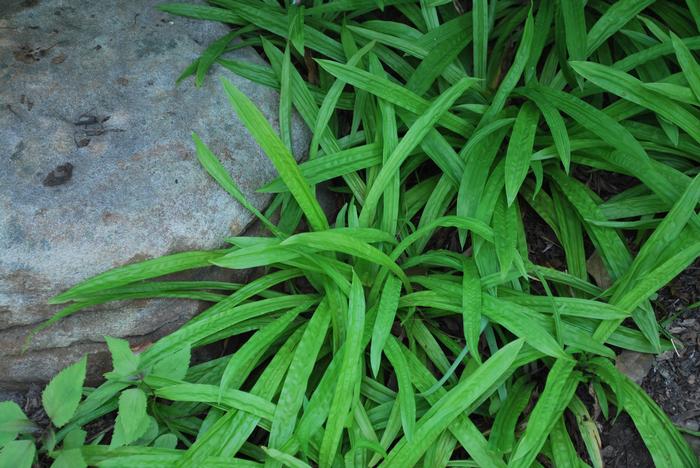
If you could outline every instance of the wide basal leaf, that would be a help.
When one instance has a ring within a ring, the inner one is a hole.
[[[0,466],[18,468],[30,468],[33,466],[36,452],[36,448],[32,440],[17,440],[6,443],[0,450]]]
[[[61,427],[68,423],[75,412],[82,396],[83,384],[86,375],[87,357],[86,355],[77,362],[67,367],[60,372],[51,380],[42,393],[42,403],[45,410],[53,423],[57,427]]]
[[[132,388],[122,392],[119,398],[118,411],[110,447],[118,447],[132,443],[144,434],[147,429],[148,416],[146,410],[147,402],[147,398],[145,394],[141,389],[136,388]]]

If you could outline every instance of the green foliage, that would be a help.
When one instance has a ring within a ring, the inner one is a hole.
[[[29,420],[20,407],[13,401],[0,402],[0,446],[3,446],[7,443],[13,440],[21,433],[31,433],[38,429],[33,422]]]
[[[46,412],[56,427],[61,427],[70,421],[77,409],[82,395],[82,388],[86,373],[87,357],[83,357],[81,360],[64,369],[52,379],[45,389],[42,395],[42,402]]]
[[[119,397],[118,408],[118,412],[112,437],[110,447],[117,447],[130,444],[135,441],[147,431],[148,427],[148,416],[146,410],[147,402],[147,398],[145,394],[141,389],[135,388],[130,388],[122,392]]]
[[[181,76],[201,84],[210,68],[219,66],[280,92],[279,135],[250,100],[228,80],[221,81],[237,118],[245,125],[280,174],[259,191],[275,194],[270,209],[258,212],[200,137],[193,135],[197,155],[205,170],[270,231],[271,237],[237,237],[223,250],[180,253],[108,271],[55,297],[53,303],[71,303],[45,324],[106,301],[163,297],[208,301],[211,307],[137,355],[124,340],[107,338],[114,369],[97,389],[83,389],[85,358],[57,375],[44,392],[44,405],[55,426],[40,448],[60,466],[417,466],[602,466],[598,429],[578,395],[592,391],[605,419],[624,410],[629,413],[658,466],[698,466],[698,462],[680,433],[652,400],[612,364],[618,349],[655,353],[672,347],[660,335],[651,300],[656,292],[700,256],[700,64],[700,8],[668,0],[534,1],[474,0],[471,12],[452,1],[345,0],[280,3],[268,0],[210,0],[211,5],[169,4],[160,9],[173,14],[231,24],[235,30],[211,44]],[[0,461],[27,467],[35,459],[34,426],[16,405],[0,403]],[[157,281],[157,277],[210,265],[231,269],[262,267],[265,274],[245,285],[208,281]],[[526,211],[547,225],[565,255],[561,271],[543,263],[523,219]],[[306,161],[298,163],[291,151],[292,108],[314,133]],[[336,220],[329,220],[315,197],[315,184],[326,183],[344,199]],[[192,365],[194,349],[224,340],[239,343],[234,353]],[[262,50],[269,64],[251,64],[225,58],[226,52],[251,44]],[[604,200],[588,178],[621,177],[626,187]],[[117,413],[114,429],[87,439],[82,428],[103,415]],[[603,267],[592,268],[592,255]]]
[[[34,443],[30,440],[15,440],[6,443],[0,451],[0,466],[3,466],[19,468],[31,468],[34,461],[36,450]]]

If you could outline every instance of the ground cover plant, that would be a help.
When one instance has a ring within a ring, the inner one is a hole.
[[[264,214],[251,207],[215,155],[197,135],[192,136],[203,168],[267,227],[268,237],[233,237],[222,250],[179,253],[112,270],[77,285],[53,300],[67,306],[44,326],[91,306],[113,300],[167,297],[211,302],[211,307],[172,334],[136,354],[125,340],[107,338],[114,368],[98,388],[83,388],[86,358],[62,371],[45,389],[42,402],[53,424],[40,430],[13,402],[0,403],[0,466],[30,466],[36,456],[57,466],[469,466],[602,466],[597,418],[613,419],[624,411],[630,416],[657,466],[699,466],[681,433],[644,391],[613,365],[620,349],[653,354],[673,348],[671,337],[658,325],[653,306],[655,293],[700,256],[700,111],[700,7],[695,0],[548,1],[354,0],[282,4],[274,0],[211,0],[209,5],[180,3],[161,6],[167,13],[232,24],[232,32],[211,44],[180,78],[201,83],[214,65],[280,90],[279,132],[275,131],[247,97],[226,80],[222,82],[235,113],[279,171],[279,177],[260,190],[276,195]],[[160,276],[213,265],[229,269],[261,268],[265,272],[248,284],[207,281],[163,281]],[[554,269],[534,250],[523,220],[526,212],[549,230],[564,253],[564,264]],[[298,164],[291,152],[291,109],[295,109],[313,133],[307,160]],[[329,220],[315,196],[316,185],[324,183],[340,196],[342,208]],[[226,59],[224,52],[252,44],[268,61],[262,65]],[[231,344],[220,358],[191,363],[192,350],[225,340]],[[593,180],[620,180],[625,189],[609,195],[597,190]]]

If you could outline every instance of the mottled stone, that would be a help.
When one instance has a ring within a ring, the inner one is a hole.
[[[177,251],[218,247],[226,236],[242,233],[253,217],[227,195],[198,164],[189,135],[194,129],[217,154],[254,205],[262,208],[269,199],[253,191],[275,176],[273,168],[231,109],[218,81],[224,74],[259,106],[275,126],[277,121],[277,94],[215,66],[202,88],[195,88],[191,79],[176,87],[175,78],[210,42],[229,31],[224,25],[173,17],[154,9],[160,0],[86,2],[78,0],[43,0],[30,2],[12,1],[0,7],[0,150],[3,167],[0,173],[0,389],[21,388],[32,382],[42,382],[83,353],[100,354],[104,335],[129,337],[134,341],[147,341],[169,332],[197,312],[199,305],[188,301],[143,301],[109,305],[76,314],[36,337],[25,354],[20,350],[29,330],[59,309],[46,303],[48,298],[82,280],[116,266]],[[299,156],[309,137],[299,120],[294,120],[295,153]],[[233,58],[261,63],[261,59],[248,47],[233,53]]]

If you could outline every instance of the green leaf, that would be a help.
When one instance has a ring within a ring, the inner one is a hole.
[[[564,360],[571,360],[571,358],[562,348],[557,342],[555,338],[543,327],[539,325],[535,315],[526,308],[512,304],[484,293],[482,296],[482,312],[492,321],[498,323],[519,337],[524,339],[532,347],[550,356],[562,358]]]
[[[413,74],[409,76],[406,85],[408,89],[422,96],[427,92],[438,77],[442,76],[452,84],[461,76],[461,72],[454,66],[454,61],[467,46],[472,37],[469,20],[469,15],[466,14],[446,22],[422,36],[419,40],[423,42],[428,52],[418,66]],[[454,27],[455,25],[464,27]]]
[[[575,395],[570,402],[568,408],[573,414],[582,439],[586,448],[588,456],[591,461],[593,466],[597,468],[601,468],[604,466],[600,449],[601,439],[596,422],[593,419],[581,400]]]
[[[700,240],[692,243],[682,250],[676,253],[663,263],[637,280],[633,286],[615,301],[615,305],[619,307],[624,311],[631,312],[645,300],[669,282],[676,276],[691,265],[700,255]]]
[[[63,449],[71,449],[80,448],[85,445],[85,441],[87,436],[87,432],[81,429],[74,429],[67,433],[63,441]]]
[[[681,105],[673,101],[646,89],[641,81],[628,74],[606,66],[590,62],[572,62],[571,66],[580,74],[600,87],[629,101],[651,110],[660,116],[673,123],[688,133],[695,141],[700,142],[700,120]]]
[[[190,364],[191,354],[191,346],[187,342],[182,348],[171,353],[165,356],[154,364],[151,372],[153,375],[165,377],[176,380],[180,380],[184,379]]]
[[[528,404],[534,387],[534,383],[528,383],[526,377],[520,377],[508,390],[508,395],[502,406],[496,415],[489,438],[489,447],[502,453],[507,453],[511,452],[515,445],[515,433],[518,420]]]
[[[86,373],[87,357],[86,355],[77,362],[67,367],[61,371],[51,380],[42,393],[42,402],[46,412],[56,427],[61,427],[68,423],[76,411],[82,395],[83,385]]]
[[[418,115],[425,114],[431,105],[430,101],[423,98],[411,91],[387,79],[354,67],[325,60],[318,60],[319,65],[330,74],[343,81],[360,89],[365,90],[399,107]],[[462,119],[446,111],[437,117],[437,122],[446,128],[459,133],[473,131],[473,126],[463,119]],[[476,80],[464,78],[462,84],[468,86],[476,82]]]
[[[599,137],[611,146],[636,157],[639,162],[646,161],[648,157],[644,149],[628,130],[608,115],[574,96],[543,86],[533,86],[519,90],[526,96],[531,97],[535,100],[545,100],[570,116],[581,125]]]
[[[517,237],[517,233],[516,228],[518,212],[515,205],[507,205],[505,196],[501,195],[498,199],[493,214],[493,221],[494,231],[499,234],[494,236],[494,242],[502,276],[505,277],[510,270],[516,255]]]
[[[213,424],[192,446],[183,457],[181,465],[186,466],[198,466],[206,460],[213,453],[220,453],[228,455],[229,459],[226,463],[230,463],[230,459],[243,445],[250,436],[259,422],[259,417],[245,412],[231,411],[226,413]],[[284,343],[279,349],[278,353],[274,355],[249,392],[269,401],[273,398],[290,364],[294,349],[300,339],[302,330],[298,328]],[[220,450],[222,446],[226,446],[224,450]]]
[[[287,16],[279,6],[259,2],[236,0],[217,0],[218,4],[223,5],[247,22],[284,38],[288,40],[289,24]],[[336,60],[341,60],[343,56],[343,51],[339,42],[316,29],[304,24],[304,46]]]
[[[295,457],[279,450],[273,448],[269,448],[263,447],[263,449],[267,455],[269,457],[281,463],[288,467],[293,468],[310,468],[312,466]]]
[[[147,398],[145,394],[141,389],[135,388],[124,390],[119,397],[117,418],[116,419],[110,447],[114,448],[130,444],[135,441],[144,434],[148,427],[149,418],[146,412]]]
[[[391,258],[398,259],[412,244],[417,242],[422,239],[428,239],[434,230],[439,227],[454,227],[462,229],[466,232],[471,231],[487,241],[493,242],[494,238],[494,231],[485,223],[477,219],[464,216],[445,216],[436,219],[422,226],[403,239],[400,244],[395,247],[391,254]]]
[[[528,11],[528,13],[523,32],[513,63],[500,84],[492,100],[491,104],[482,118],[479,127],[491,123],[503,109],[508,98],[517,85],[528,62],[531,58],[531,52],[534,34],[534,23],[531,11]]]
[[[281,140],[293,156],[292,125],[292,103],[293,99],[292,94],[290,70],[292,66],[289,46],[286,46],[284,53],[280,81],[279,125]]]
[[[289,23],[288,30],[288,36],[295,48],[300,54],[304,55],[304,23],[305,7],[302,5],[293,5],[288,8],[288,18]]]
[[[463,175],[460,184],[458,193],[456,211],[458,216],[467,217],[476,217],[480,210],[483,191],[489,178],[490,168],[497,154],[505,133],[504,128],[493,136],[484,140],[474,146],[473,151],[466,153],[467,161]],[[466,238],[466,231],[460,231],[460,243],[464,245]],[[490,219],[492,213],[492,208],[488,213]]]
[[[488,46],[489,29],[488,6],[488,0],[474,0],[473,5],[472,17],[473,23],[473,46],[474,68],[474,77],[482,79],[486,78],[486,70]]]
[[[361,377],[360,366],[362,360],[360,356],[365,316],[365,304],[364,293],[359,279],[353,272],[353,277],[349,299],[347,324],[345,341],[343,345],[343,356],[337,379],[336,387],[331,404],[325,431],[319,451],[319,466],[325,467],[330,466],[338,450],[346,418],[356,397],[355,392],[356,385]]]
[[[572,371],[575,365],[574,361],[560,359],[555,362],[548,375],[544,390],[540,396],[529,418],[524,434],[518,443],[509,463],[509,466],[518,467],[530,467],[574,394],[580,378],[579,374]]]
[[[360,216],[360,223],[364,226],[369,226],[373,219],[377,209],[379,199],[387,187],[394,175],[415,147],[419,145],[436,124],[438,120],[467,89],[473,84],[473,80],[464,78],[444,92],[432,103],[427,111],[416,120],[384,163],[373,183],[366,197],[364,206]]]
[[[465,258],[463,262],[462,295],[462,316],[465,339],[470,353],[477,362],[481,363],[481,359],[478,348],[479,340],[481,332],[482,312],[482,298],[481,283],[476,265],[472,259]]]
[[[350,233],[345,234],[336,230],[326,232],[298,234],[289,238],[282,243],[282,246],[298,246],[309,250],[336,251],[351,255],[385,267],[398,277],[410,288],[410,284],[403,270],[389,257],[378,249],[353,237]]]
[[[506,466],[501,457],[489,449],[488,444],[481,432],[468,417],[463,414],[459,414],[456,420],[449,425],[449,430],[474,460],[482,466],[491,466],[501,468]],[[428,402],[433,406],[448,393],[440,384],[435,391],[429,393],[430,389],[437,385],[436,379],[415,354],[403,346],[402,348],[411,369],[411,375],[414,380],[414,384]],[[503,379],[509,375],[505,374]]]
[[[398,401],[402,425],[406,439],[410,442],[413,437],[415,424],[416,412],[416,406],[413,388],[411,381],[410,369],[406,360],[399,346],[394,337],[390,337],[386,342],[384,351],[391,364],[396,375],[399,389],[398,396]]]
[[[209,174],[237,201],[245,208],[252,213],[277,237],[284,237],[280,230],[256,208],[250,203],[227,171],[218,159],[202,141],[196,133],[192,133],[192,138],[195,144],[198,160]]]
[[[210,44],[199,59],[196,72],[195,80],[195,84],[197,87],[201,87],[208,71],[216,60],[224,51],[228,45],[238,34],[234,31],[221,37]]]
[[[629,414],[649,451],[656,466],[698,466],[697,456],[693,452],[686,441],[666,415],[650,397],[637,385],[628,378],[615,370],[622,383],[621,391],[625,400],[624,410]]]
[[[672,244],[682,233],[688,223],[695,214],[695,208],[700,198],[700,175],[696,175],[694,179],[663,220],[644,244],[629,269],[619,283],[611,300],[613,304],[635,284],[634,278],[645,277],[655,264],[664,259],[664,253],[669,252]]]
[[[34,423],[28,419],[20,407],[14,401],[4,401],[0,403],[0,447],[13,440],[22,432],[34,432],[37,428]]]
[[[510,139],[506,155],[505,170],[505,187],[508,206],[512,205],[519,192],[521,186],[527,174],[530,164],[539,117],[539,113],[534,105],[527,101],[520,109],[517,116]]]
[[[155,396],[168,400],[182,402],[215,403],[218,401],[224,406],[230,408],[240,410],[258,416],[267,420],[272,420],[273,414],[275,410],[275,406],[264,398],[242,391],[230,389],[224,391],[220,394],[218,386],[213,385],[184,383],[168,385],[155,389]],[[152,380],[145,380],[153,386]],[[168,378],[168,382],[173,381]]]
[[[700,30],[700,5],[699,5],[693,0],[686,0],[686,3],[693,18],[696,25],[697,30]]]
[[[694,94],[696,99],[700,101],[700,65],[694,58],[691,52],[681,39],[671,31],[671,38],[675,52],[684,75],[690,87]]]
[[[176,435],[171,433],[167,433],[169,434],[164,434],[160,436],[153,442],[153,446],[157,448],[175,449],[177,446],[178,440]]]
[[[547,99],[541,99],[540,94],[532,94],[531,97],[539,109],[543,116],[546,123],[550,130],[555,146],[566,172],[569,172],[571,157],[571,146],[566,124],[564,120],[556,108]]]
[[[62,303],[83,298],[91,294],[135,282],[182,271],[209,266],[211,261],[222,255],[225,251],[193,251],[189,252],[178,253],[116,268],[95,276],[73,287],[67,291],[51,299],[50,303],[55,304]],[[53,319],[49,319],[42,327],[52,323]]]
[[[236,24],[240,24],[242,19],[229,10],[210,6],[187,3],[167,3],[156,6],[161,11],[175,15],[203,20],[217,21],[227,23]]]
[[[591,240],[598,251],[609,274],[614,280],[620,277],[630,265],[632,260],[625,244],[617,231],[609,228],[600,227],[591,223],[586,226]],[[599,220],[603,219],[592,192],[588,187],[574,178],[568,177],[561,171],[552,170],[553,178],[568,200],[582,218]]]
[[[220,388],[222,393],[229,389],[239,389],[243,384],[245,380],[252,371],[260,358],[260,353],[266,351],[268,347],[284,333],[288,330],[295,318],[306,309],[304,304],[287,312],[269,324],[261,328],[235,353],[230,357],[221,377]]]
[[[579,461],[576,449],[567,431],[564,417],[560,417],[554,425],[549,436],[553,460],[557,467],[574,467],[579,466]]]
[[[567,51],[569,60],[582,60],[586,55],[586,34],[585,11],[584,13],[585,4],[585,0],[570,0],[559,2],[564,22],[564,27]]]
[[[294,431],[300,409],[304,401],[306,389],[315,366],[317,357],[322,345],[325,340],[330,321],[330,312],[328,302],[324,301],[318,307],[309,322],[296,349],[286,378],[283,385],[276,407],[272,422],[269,440],[269,445],[273,448],[280,448],[290,439]]]
[[[370,362],[373,375],[376,377],[379,371],[382,350],[390,333],[396,315],[401,289],[401,281],[392,275],[388,275],[379,303],[377,314],[373,328],[370,351]]]
[[[378,165],[382,162],[382,150],[380,145],[372,143],[344,150],[311,160],[303,162],[299,167],[304,177],[309,183],[314,184],[325,181],[357,171]],[[272,181],[258,190],[259,192],[268,193],[275,193],[287,191],[286,187],[280,178],[277,178]]]
[[[313,130],[309,153],[309,159],[313,160],[316,156],[319,143],[327,131],[327,126],[332,116],[338,101],[345,85],[344,81],[338,79],[333,84],[328,91],[319,110],[317,119]],[[371,42],[352,55],[345,66],[356,66],[361,60],[374,46],[374,42]]]
[[[58,456],[54,461],[51,466],[51,468],[85,468],[88,466],[83,457],[80,448],[76,448],[68,450],[62,450]]]
[[[243,304],[239,304],[240,296],[232,295],[230,299],[222,301],[216,305],[176,331],[159,340],[155,343],[141,355],[142,364],[146,366],[160,359],[169,353],[182,349],[183,345],[187,342],[191,345],[218,341],[217,336],[221,331],[251,319],[298,306],[308,308],[319,301],[315,296],[294,294],[295,295],[282,295],[250,302]]]
[[[622,28],[646,8],[655,2],[655,0],[618,0],[609,6],[588,32],[586,39],[586,56],[589,56],[602,45],[605,41]]]
[[[34,462],[36,451],[33,441],[29,440],[18,440],[16,441],[11,441],[4,445],[0,451],[0,466],[16,468],[31,468]]]
[[[520,339],[505,346],[435,403],[430,408],[418,421],[413,439],[410,443],[405,436],[394,447],[388,455],[382,466],[414,466],[445,429],[458,417],[464,413],[473,403],[486,394],[495,391],[494,384],[508,374],[511,365],[519,353],[523,343]]]
[[[128,341],[123,339],[108,337],[104,337],[112,358],[112,364],[115,376],[123,378],[130,376],[138,370],[139,364],[139,357],[132,352]]]
[[[313,230],[323,230],[328,228],[328,223],[324,213],[308,183],[304,179],[295,160],[288,149],[275,133],[271,126],[264,116],[247,97],[226,79],[222,79],[222,84],[232,106],[240,119],[275,166],[280,176],[287,186],[306,216]]]
[[[395,175],[390,181],[383,195],[383,211],[379,228],[395,236],[398,226],[401,193],[400,172],[396,171]],[[398,145],[399,140],[398,133],[398,123],[396,119],[395,107],[392,104],[378,98],[377,102],[379,109],[381,121],[381,132],[382,146],[381,150],[382,162],[387,160]],[[385,77],[387,76],[378,58],[374,54],[370,56],[370,70],[376,74]]]

